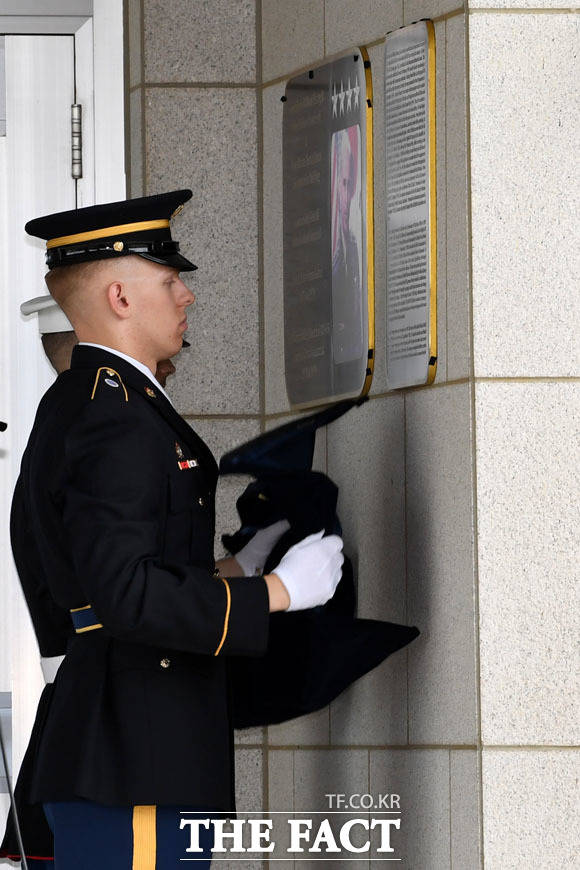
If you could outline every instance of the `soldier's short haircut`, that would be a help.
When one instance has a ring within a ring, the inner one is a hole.
[[[45,276],[45,281],[50,293],[62,307],[62,300],[67,298],[71,291],[96,275],[102,268],[104,263],[106,264],[108,260],[99,260],[92,262],[85,262],[72,265],[60,266],[49,271]]]

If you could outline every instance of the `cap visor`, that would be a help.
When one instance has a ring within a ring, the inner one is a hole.
[[[137,255],[149,260],[178,269],[180,271],[192,271],[197,269],[197,266],[178,253],[165,256],[156,256],[146,253],[140,253]]]

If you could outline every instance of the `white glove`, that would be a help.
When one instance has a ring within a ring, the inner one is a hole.
[[[263,529],[258,530],[248,543],[234,556],[236,560],[242,569],[244,576],[251,577],[262,574],[265,562],[276,543],[290,527],[290,523],[285,518]]]
[[[343,541],[338,535],[331,535],[324,537],[324,529],[307,537],[289,549],[273,572],[281,579],[289,594],[290,604],[286,611],[302,610],[326,603],[333,595],[342,573],[341,568],[345,558],[342,553]]]

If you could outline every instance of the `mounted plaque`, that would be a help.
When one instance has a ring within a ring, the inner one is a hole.
[[[374,272],[372,132],[372,89],[370,63],[365,49],[355,49],[351,54],[288,81],[283,99],[284,263],[284,324],[286,385],[291,405],[304,407],[367,393],[372,378],[374,342]]]
[[[436,309],[436,164],[435,119],[435,43],[433,22],[421,21],[387,35],[385,49],[386,188],[387,322],[387,381],[389,389],[431,383],[435,377],[437,361]]]

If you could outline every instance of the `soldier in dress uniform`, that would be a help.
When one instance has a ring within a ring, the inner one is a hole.
[[[29,545],[31,530],[27,528],[21,489],[22,479],[19,479],[13,498],[11,517],[11,533],[12,545],[19,568],[19,578],[32,622],[41,656],[41,668],[46,684],[39,700],[35,722],[15,788],[15,799],[21,838],[29,867],[33,870],[49,870],[53,867],[53,837],[40,804],[28,804],[26,797],[30,783],[40,730],[52,693],[54,679],[66,652],[69,637],[75,632],[68,611],[58,607],[52,598],[35,551]],[[70,368],[72,352],[78,339],[69,320],[51,295],[43,295],[22,303],[20,310],[24,316],[37,315],[38,329],[45,354],[57,376]],[[238,577],[263,569],[266,556],[287,527],[288,523],[274,523],[267,529],[259,530],[251,541],[233,558],[220,559],[216,564],[224,572],[233,571]],[[14,818],[14,811],[11,807],[4,837],[0,846],[0,858],[18,859],[21,854]],[[171,358],[158,361],[154,379],[165,389],[167,378],[177,371]],[[190,347],[190,343],[183,339],[182,348]]]
[[[313,534],[290,549],[272,574],[244,577],[235,559],[227,560],[230,576],[213,561],[215,462],[206,445],[176,412],[154,374],[158,362],[178,353],[187,324],[186,310],[195,298],[178,273],[196,268],[182,256],[170,232],[170,217],[191,195],[190,190],[177,192],[50,215],[27,223],[27,232],[47,241],[48,288],[75,328],[80,343],[73,349],[71,369],[62,373],[41,401],[22,464],[18,490],[30,550],[57,607],[70,613],[73,629],[40,730],[28,800],[42,803],[55,837],[55,870],[174,867],[185,845],[179,824],[179,811],[232,815],[235,811],[232,720],[226,661],[229,655],[262,655],[266,648],[270,612],[311,607],[330,599],[341,575],[342,540],[334,535]],[[210,834],[204,848],[209,864]]]

